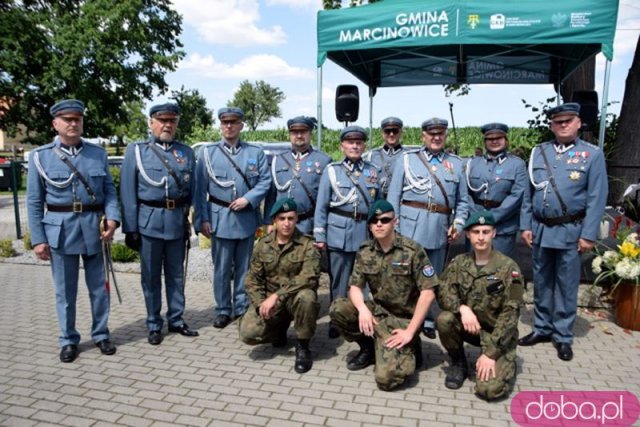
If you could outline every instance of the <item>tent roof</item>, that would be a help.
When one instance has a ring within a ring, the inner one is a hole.
[[[617,18],[618,0],[563,0],[559,2],[523,0],[386,0],[358,7],[318,12],[318,52],[317,63],[320,68],[327,57],[371,87],[383,87],[437,84],[467,83],[560,83],[585,61],[600,51],[610,60],[613,55],[613,41]]]

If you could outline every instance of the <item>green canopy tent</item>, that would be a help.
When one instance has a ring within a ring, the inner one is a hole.
[[[319,11],[317,20],[318,116],[321,124],[322,110],[322,68],[327,58],[352,74],[368,86],[371,106],[377,88],[384,87],[462,83],[523,84],[554,84],[557,89],[568,76],[585,61],[602,51],[607,60],[601,108],[600,145],[604,139],[604,123],[608,93],[609,74],[618,9],[618,0],[563,0],[559,2],[524,0],[386,0],[359,7]],[[321,141],[321,126],[317,140]]]

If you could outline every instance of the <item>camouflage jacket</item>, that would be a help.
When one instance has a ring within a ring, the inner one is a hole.
[[[458,313],[461,304],[467,305],[477,317],[482,329],[480,333],[482,353],[495,360],[507,351],[515,349],[517,343],[519,311],[524,291],[522,274],[517,264],[510,258],[497,251],[493,251],[488,264],[481,266],[476,266],[474,253],[462,254],[454,258],[446,268],[441,277],[438,299],[441,309]]]
[[[413,316],[418,298],[421,291],[437,286],[438,282],[434,269],[423,248],[417,243],[397,233],[393,246],[389,252],[385,253],[376,240],[369,240],[363,243],[357,253],[354,267],[350,280],[350,286],[357,286],[363,289],[368,282],[374,301],[393,315],[404,318],[409,318]]]
[[[311,237],[303,235],[297,228],[291,240],[281,250],[276,240],[275,231],[267,235],[258,241],[254,249],[249,269],[245,281],[245,288],[252,304],[258,305],[271,294],[278,293],[280,300],[294,295],[301,290],[306,289],[317,290],[320,272],[320,253],[313,245],[314,241]]]

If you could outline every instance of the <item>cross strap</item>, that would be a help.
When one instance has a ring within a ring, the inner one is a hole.
[[[450,209],[450,205],[448,197],[445,189],[441,181],[431,170],[428,164],[419,151],[418,153],[416,153],[417,157],[419,158],[426,168],[428,172],[435,181],[442,193],[444,198],[446,207]]]
[[[344,163],[342,163],[342,167],[343,167],[345,171],[347,176],[357,189],[363,197],[363,198],[368,210],[370,206],[370,202],[369,202],[367,193],[364,191],[357,180],[358,179],[354,179],[352,171],[349,170]]]
[[[95,191],[91,188],[87,180],[73,164],[63,152],[56,146],[54,146],[53,149],[60,159],[72,172],[79,180],[82,184],[94,203],[95,203],[97,199]]]
[[[565,216],[568,214],[568,209],[558,190],[552,170],[550,166],[543,147],[542,146],[540,151],[544,162],[546,167],[549,178],[549,182],[551,185],[558,199],[561,206],[562,211]]]
[[[248,188],[250,189],[252,188],[249,181],[247,177],[240,168],[237,164],[226,151],[223,146],[219,146],[219,151],[229,160],[236,171],[240,174]]]
[[[149,144],[153,153],[157,156],[169,174],[175,181],[179,191],[179,194],[182,195],[183,193],[183,184],[178,177],[176,172],[171,166],[168,159],[164,156],[162,151],[156,146],[155,142],[151,141]]]
[[[298,173],[290,162],[286,157],[289,153],[285,153],[280,156],[283,160],[289,167],[292,171],[295,178],[300,184],[310,201],[312,206],[312,210],[315,210],[316,203],[310,191],[301,178],[299,173]]]

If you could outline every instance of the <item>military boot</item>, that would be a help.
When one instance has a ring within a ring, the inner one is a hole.
[[[287,336],[287,328],[283,328],[276,333],[272,341],[272,346],[278,348],[284,347],[287,346],[288,341]]]
[[[357,341],[360,347],[359,353],[348,361],[347,365],[347,369],[354,371],[363,369],[370,365],[375,363],[375,351],[373,339],[369,337],[364,337]]]
[[[309,347],[309,340],[298,339],[295,350],[296,357],[295,359],[294,370],[298,373],[304,373],[310,370],[313,363],[311,353]]]
[[[445,386],[450,389],[459,389],[463,384],[468,375],[467,360],[463,349],[463,351],[456,353],[450,353],[451,361],[449,371],[445,379]]]

